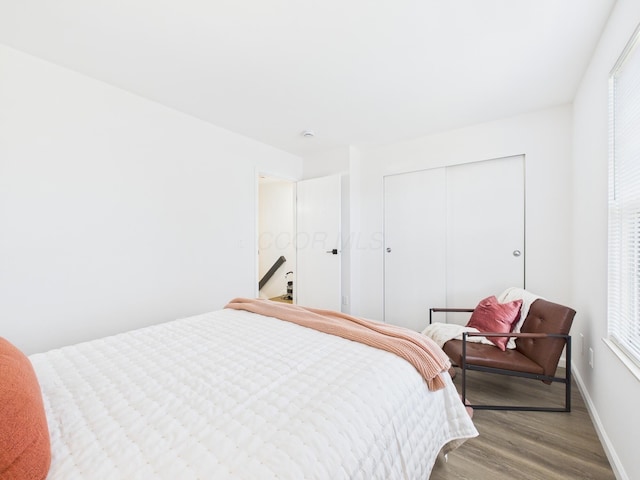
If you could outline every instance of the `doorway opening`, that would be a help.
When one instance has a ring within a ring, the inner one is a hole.
[[[259,175],[258,182],[258,287],[259,297],[287,303],[296,303],[296,290],[295,286],[296,268],[296,248],[295,244],[296,226],[295,218],[296,186],[295,182],[267,176]]]

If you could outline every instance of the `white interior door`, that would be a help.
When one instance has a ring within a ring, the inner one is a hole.
[[[425,327],[425,320],[429,306],[444,306],[446,299],[445,273],[446,263],[443,253],[446,245],[445,216],[445,169],[442,168],[384,177],[384,229],[385,235],[384,270],[384,310],[386,322],[406,327],[418,331]]]
[[[508,287],[515,286],[524,287],[524,156],[517,156],[473,163],[447,168],[447,247],[446,251],[447,273],[447,306],[475,307],[479,300],[493,294],[497,295]],[[469,320],[467,314],[463,320]]]
[[[428,324],[428,312],[430,307],[474,307],[480,299],[493,294],[497,295],[508,286],[524,286],[524,157],[518,156],[385,177],[384,190],[385,271],[384,280],[385,321],[420,331]],[[467,315],[447,315],[446,321],[461,323],[468,321]],[[435,320],[444,321],[442,315]]]
[[[297,183],[297,199],[296,203],[297,219],[296,247],[297,255],[297,272],[294,290],[297,303],[303,306],[341,311],[341,180],[339,175],[330,176],[301,181]]]

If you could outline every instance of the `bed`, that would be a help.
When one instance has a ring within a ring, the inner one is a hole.
[[[441,375],[445,387],[432,392],[413,365],[393,353],[268,316],[228,308],[29,356],[39,384],[52,451],[47,480],[129,479],[427,479],[439,452],[448,452],[478,434],[448,375]]]

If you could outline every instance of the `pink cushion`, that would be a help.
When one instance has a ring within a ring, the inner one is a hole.
[[[521,299],[506,303],[499,303],[494,295],[480,301],[473,312],[467,326],[475,328],[481,332],[486,332],[507,333],[511,332],[518,320],[522,303]],[[493,343],[504,352],[508,341],[508,337],[486,337]]]
[[[41,480],[47,476],[51,457],[49,433],[40,388],[34,371],[30,361],[23,353],[4,338],[0,337],[0,479]]]

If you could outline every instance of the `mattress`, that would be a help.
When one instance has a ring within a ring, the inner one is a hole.
[[[101,339],[30,356],[42,390],[52,446],[52,460],[48,480],[99,479],[427,479],[439,452],[453,449],[477,433],[449,377],[446,388],[431,393],[414,367],[394,354],[283,321],[252,313],[227,309],[157,325]]]

